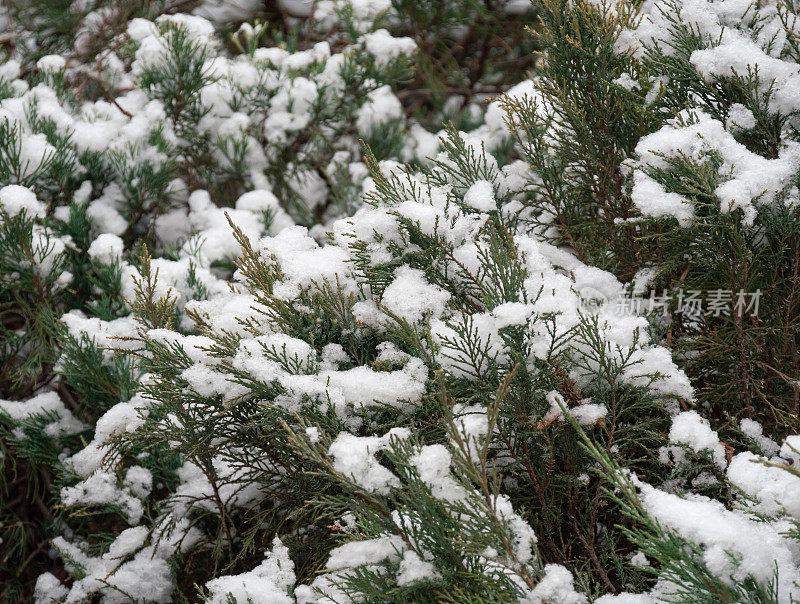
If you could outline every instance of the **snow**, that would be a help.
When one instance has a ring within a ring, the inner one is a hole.
[[[574,580],[572,573],[562,565],[554,564],[547,564],[544,569],[544,576],[537,584],[520,602],[526,604],[548,604],[552,602],[558,602],[564,604],[582,604],[589,601],[585,595],[576,591],[573,584]]]
[[[733,103],[728,111],[727,126],[730,131],[747,130],[754,128],[757,123],[756,119],[752,111],[740,103]]]
[[[66,68],[66,59],[60,55],[46,55],[39,59],[36,64],[37,68],[43,71],[49,71],[56,72]]]
[[[666,191],[664,187],[641,170],[634,173],[634,186],[631,198],[634,204],[641,210],[643,214],[657,218],[669,216],[675,217],[681,226],[689,226],[694,216],[694,207],[688,199],[676,193]]]
[[[57,577],[47,571],[38,577],[35,585],[34,598],[35,604],[50,604],[54,599],[60,601],[69,593],[69,589],[63,586]]]
[[[432,445],[424,447],[408,460],[414,466],[415,466],[422,481],[430,487],[432,495],[437,498],[452,502],[464,499],[467,495],[465,489],[452,478],[450,470],[451,462],[451,453],[442,445]]]
[[[720,182],[714,191],[719,201],[720,212],[727,213],[739,208],[743,213],[743,224],[752,225],[758,210],[757,206],[773,203],[778,193],[789,184],[790,179],[800,165],[800,145],[790,142],[781,149],[777,158],[767,159],[750,151],[727,131],[722,123],[703,112],[684,112],[669,124],[652,134],[645,136],[637,144],[632,201],[647,216],[674,216],[682,226],[688,225],[695,214],[689,200],[673,192],[667,191],[648,174],[655,169],[667,169],[669,158],[685,157],[701,162],[713,153],[720,157],[721,163],[718,171]]]
[[[410,323],[421,322],[427,317],[435,319],[440,319],[444,313],[451,294],[440,287],[428,283],[423,272],[406,266],[402,266],[396,270],[394,280],[384,291],[381,301],[382,306],[396,316]]]
[[[717,433],[711,429],[709,422],[696,411],[687,411],[679,414],[673,418],[669,436],[670,442],[681,444],[686,446],[696,453],[707,451],[711,454],[715,463],[721,468],[726,467],[725,451]]]
[[[306,227],[294,226],[285,229],[273,237],[266,237],[260,241],[261,255],[266,259],[272,258],[279,264],[283,278],[273,289],[273,295],[283,299],[295,299],[301,290],[325,283],[336,284],[338,276],[345,283],[352,270],[347,261],[347,256],[344,251],[332,246],[320,247],[308,234]]]
[[[422,581],[438,581],[441,577],[441,573],[439,573],[431,562],[424,560],[415,552],[408,550],[403,553],[403,558],[400,562],[397,578],[398,585],[402,586]]]
[[[312,15],[315,2],[312,0],[279,0],[278,4],[293,17],[307,17]]]
[[[144,419],[149,412],[146,408],[146,402],[138,393],[129,401],[116,404],[97,420],[95,428],[94,439],[84,448],[65,460],[65,464],[72,470],[85,478],[102,467],[104,458],[109,452],[108,444],[112,436],[128,432],[134,432],[144,424]],[[140,472],[138,482],[142,484],[142,489],[146,480]]]
[[[4,61],[0,68],[0,79],[8,81],[12,81],[19,76],[21,66],[19,61],[12,59]]]
[[[252,570],[238,575],[224,575],[207,582],[205,586],[208,590],[210,598],[206,601],[215,604],[227,604],[232,596],[234,602],[245,604],[289,604],[296,601],[288,595],[287,591],[295,583],[294,565],[289,556],[289,552],[277,536],[273,541],[271,550],[266,553],[264,561]]]
[[[141,502],[127,486],[120,487],[116,476],[110,472],[99,470],[93,473],[82,482],[74,486],[62,488],[60,493],[61,501],[65,506],[90,505],[109,505],[119,508],[131,525],[139,524],[144,510]],[[144,492],[144,485],[140,483],[130,483],[139,493]]]
[[[210,21],[215,24],[223,25],[229,22],[233,22],[250,17],[260,6],[259,0],[228,0],[222,3],[212,0],[203,0],[198,6],[193,9],[193,13]]]
[[[638,82],[628,73],[623,73],[622,75],[612,81],[612,83],[622,87],[627,90],[633,90],[639,88]]]
[[[340,389],[347,404],[369,406],[377,404],[401,407],[404,401],[415,403],[426,391],[427,369],[419,359],[411,359],[403,370],[387,371],[376,371],[369,367],[361,366],[342,371],[328,371],[320,373],[320,378],[331,387]]]
[[[56,392],[47,391],[23,401],[10,401],[0,399],[0,414],[5,415],[18,422],[37,417],[43,417],[49,420],[46,424],[45,433],[52,437],[75,434],[85,429],[84,423],[77,419],[65,405]],[[22,438],[23,434],[15,429],[15,434],[18,438]]]
[[[495,210],[497,206],[494,194],[494,188],[491,182],[484,180],[478,180],[468,189],[464,196],[464,202],[467,206],[483,212],[487,212]]]
[[[539,435],[567,429],[565,412],[595,433],[616,418],[602,402],[608,386],[603,362],[622,365],[614,385],[646,388],[671,415],[668,445],[650,453],[670,464],[695,464],[694,455],[709,456],[717,468],[686,481],[668,480],[658,488],[636,482],[643,507],[661,526],[702,547],[702,562],[723,581],[741,586],[748,576],[767,586],[778,568],[779,602],[800,597],[800,549],[786,533],[800,517],[800,480],[786,468],[800,464],[800,435],[789,435],[781,447],[755,419],[740,419],[739,428],[760,453],[726,449],[703,408],[678,412],[678,399],[692,407],[696,394],[678,359],[662,344],[663,326],[620,306],[629,287],[642,294],[657,283],[663,267],[647,263],[628,284],[551,241],[562,238],[555,216],[539,213],[540,169],[524,155],[510,123],[523,118],[549,125],[544,144],[570,135],[537,76],[519,83],[497,98],[452,96],[443,113],[462,107],[481,126],[455,135],[484,166],[473,174],[443,151],[439,136],[408,116],[409,103],[383,76],[418,51],[415,40],[390,33],[403,21],[390,0],[278,0],[291,26],[300,22],[311,40],[338,31],[326,40],[233,52],[222,34],[239,26],[236,39],[259,36],[265,25],[249,22],[263,2],[202,0],[185,13],[131,19],[113,45],[125,51],[101,53],[88,73],[80,57],[119,8],[78,1],[73,10],[84,14],[73,52],[38,58],[36,79],[24,80],[17,53],[1,65],[0,117],[13,126],[22,164],[12,183],[0,187],[0,221],[25,214],[34,220],[30,269],[56,283],[53,298],[86,276],[64,261],[85,252],[92,261],[86,271],[117,269],[125,302],[109,311],[57,301],[68,335],[100,349],[104,367],[115,364],[115,349],[136,353],[132,377],[138,386],[85,426],[55,391],[58,379],[23,400],[0,400],[0,410],[17,440],[24,437],[20,424],[47,416],[44,433],[60,447],[66,482],[57,483],[64,508],[115,507],[131,527],[118,532],[106,551],[96,547],[95,535],[64,534],[53,541],[71,575],[65,583],[46,572],[36,582],[34,601],[173,601],[175,554],[211,545],[196,513],[218,514],[217,495],[238,523],[239,511],[274,505],[273,494],[235,459],[254,454],[225,430],[213,431],[214,455],[201,461],[184,449],[170,498],[154,476],[149,451],[132,459],[111,447],[119,437],[141,437],[143,429],[187,430],[208,413],[223,413],[232,430],[243,427],[235,403],[300,417],[298,441],[328,457],[333,471],[387,506],[393,533],[379,532],[354,511],[341,510],[343,539],[310,585],[299,585],[286,543],[321,527],[297,527],[275,538],[263,561],[236,575],[215,575],[204,584],[210,602],[358,602],[341,584],[361,566],[413,590],[450,578],[446,561],[431,554],[408,493],[407,475],[381,461],[402,440],[413,482],[441,506],[467,530],[495,531],[500,518],[509,547],[464,552],[488,574],[502,573],[520,588],[521,602],[579,604],[598,594],[580,594],[570,569],[535,558],[536,533],[504,487],[518,483],[508,442],[491,441],[488,470],[507,476],[489,500],[454,469],[461,462],[454,432],[419,430],[420,423],[442,419],[427,408],[447,384],[443,414],[466,441],[465,457],[477,464],[489,431],[495,383],[517,360],[532,377],[557,359],[584,398],[568,400],[550,375],[526,395],[550,408],[521,411]],[[747,94],[704,111],[702,94],[666,111],[657,98],[677,83],[625,58],[626,71],[610,81],[610,92],[643,104],[653,125],[624,164],[624,188],[643,217],[673,218],[679,228],[696,227],[703,216],[689,197],[662,184],[678,161],[704,165],[718,212],[741,212],[743,228],[753,227],[764,208],[796,203],[800,145],[794,138],[800,104],[800,70],[788,50],[789,38],[772,3],[760,7],[759,29],[749,24],[747,0],[680,0],[674,4],[645,0],[641,16],[620,29],[617,47],[639,58],[656,43],[674,59],[677,30],[669,22],[671,11],[693,26],[702,42],[682,59],[703,82],[724,93],[733,74],[757,73],[758,106]],[[185,130],[157,85],[145,91],[143,74],[167,65],[177,27],[206,55],[200,68],[208,79],[195,95],[198,140],[210,141],[211,159],[196,172]],[[128,241],[146,239],[158,277],[155,294],[175,300],[175,321],[153,330],[130,314],[141,267]],[[153,359],[142,339],[181,349],[181,366],[170,375],[182,413],[164,410],[141,360]],[[402,152],[369,173],[358,139],[382,136],[385,130],[402,136]],[[109,83],[98,99],[75,105],[60,92],[58,71]],[[262,263],[258,285],[247,282],[231,223],[241,230]],[[748,137],[772,120],[784,127],[772,156],[756,151]],[[499,223],[515,249],[506,258],[519,276],[488,260],[496,251],[490,234]],[[88,249],[80,251],[59,222],[86,211]],[[53,157],[65,163],[70,191],[55,194],[42,174]],[[598,597],[597,602],[650,602],[665,594],[662,578],[649,593]],[[139,190],[168,160],[178,162],[161,191]],[[682,484],[729,491],[730,504],[682,492]],[[596,321],[596,343],[576,337],[588,320]],[[285,468],[261,450],[257,453],[279,480]],[[519,15],[527,3],[508,0],[496,10]],[[32,109],[53,124],[47,135],[33,121]],[[543,574],[532,589],[520,577],[532,569]],[[628,558],[634,567],[651,565],[639,550]],[[465,534],[452,536],[454,548],[473,541]],[[565,179],[580,175],[581,166],[566,165]],[[157,203],[132,220],[139,203]],[[241,167],[227,154],[240,148]],[[586,485],[590,466],[577,469]],[[67,437],[81,449],[62,449]]]
[[[796,467],[800,466],[800,435],[791,435],[786,437],[786,438],[780,449],[780,456],[785,459],[788,460]]]
[[[533,545],[537,542],[537,538],[533,530],[527,522],[513,510],[512,504],[509,498],[505,495],[501,495],[493,496],[492,505],[494,512],[501,520],[507,524],[513,538],[511,544],[514,555],[518,563],[523,564],[531,562],[534,558]]]
[[[103,233],[96,238],[91,244],[87,252],[91,258],[95,259],[104,264],[111,264],[121,259],[124,248],[124,243],[121,238],[111,233]]]
[[[329,447],[328,453],[333,459],[333,468],[346,476],[368,491],[384,495],[388,494],[392,488],[400,485],[398,478],[378,462],[375,457],[376,453],[391,446],[393,439],[403,440],[409,438],[410,432],[404,428],[394,428],[381,437],[359,437],[346,432],[341,432]],[[336,568],[329,560],[328,568]]]
[[[104,603],[121,604],[133,598],[145,602],[167,602],[171,600],[173,589],[170,566],[167,560],[179,547],[172,544],[168,534],[158,548],[144,545],[148,535],[147,527],[134,527],[122,531],[110,545],[108,552],[99,557],[91,557],[78,545],[70,543],[62,537],[54,538],[53,545],[64,559],[66,568],[81,572],[82,578],[74,582],[63,602],[70,604],[86,601],[92,594],[102,594]],[[188,546],[197,538],[187,535],[184,545]],[[132,560],[122,562],[125,556],[132,554]],[[64,593],[59,590],[54,593]]]
[[[363,35],[361,39],[367,52],[374,56],[376,63],[380,66],[385,66],[399,57],[411,55],[416,49],[416,43],[411,38],[405,37],[397,37],[393,36],[385,29],[380,29]]]
[[[383,86],[369,93],[366,101],[359,110],[357,116],[356,125],[359,133],[364,136],[369,136],[378,127],[396,119],[400,119],[404,115],[402,106],[396,96],[394,95],[389,86]]]
[[[330,570],[338,570],[357,567],[362,565],[378,563],[387,558],[395,559],[399,558],[399,554],[405,547],[400,537],[395,535],[375,538],[370,540],[356,541],[347,543],[332,550],[325,567]]]
[[[642,551],[637,551],[631,558],[630,560],[633,565],[639,567],[646,567],[651,566],[647,558]]]
[[[28,188],[18,185],[6,185],[0,189],[0,208],[11,217],[17,216],[20,212],[24,211],[28,217],[40,218],[44,217],[46,210],[46,206],[37,199],[35,193]]]
[[[263,499],[263,494],[257,484],[241,486],[236,482],[242,478],[243,470],[233,466],[229,460],[218,455],[210,460],[218,482],[216,491],[201,467],[190,461],[185,462],[176,472],[180,482],[172,497],[168,502],[168,508],[175,518],[183,518],[193,507],[216,513],[217,508],[216,499],[217,493],[227,508],[247,507]],[[174,417],[168,419],[176,421]]]
[[[134,338],[138,332],[138,325],[133,317],[122,317],[108,322],[95,317],[87,317],[82,311],[72,310],[61,317],[61,321],[65,324],[70,335],[77,339],[84,335],[96,344],[99,348],[104,349],[105,360],[110,360],[113,356],[112,352],[105,349],[118,348],[124,348],[132,346],[132,342],[127,342],[122,338]]]
[[[641,495],[641,500],[646,510],[666,528],[676,531],[680,536],[704,546],[702,560],[713,574],[729,584],[740,583],[749,575],[762,585],[771,585],[776,569],[778,573],[778,601],[789,601],[790,597],[797,597],[800,580],[795,550],[780,536],[780,530],[768,523],[759,522],[739,513],[728,510],[719,502],[698,496],[686,499],[643,485]]]
[[[730,482],[756,501],[752,504],[745,507],[761,513],[775,515],[784,511],[794,517],[800,519],[800,478],[781,467],[768,467],[760,463],[766,461],[749,452],[742,452],[733,457],[727,471],[727,476]]]
[[[123,485],[132,495],[140,499],[146,498],[151,492],[153,484],[153,477],[151,471],[141,466],[132,466],[126,470]]]
[[[608,415],[608,409],[603,405],[590,403],[586,403],[569,409],[570,416],[571,415],[576,418],[581,425],[592,425],[596,424]]]
[[[480,453],[482,442],[488,435],[489,427],[489,421],[486,414],[487,409],[479,405],[466,406],[458,404],[453,407],[453,421],[455,426],[458,431],[465,439],[467,443],[469,457],[475,462],[479,461]]]
[[[765,455],[769,457],[776,455],[780,450],[780,446],[773,440],[764,435],[762,426],[757,422],[748,418],[743,418],[740,422],[740,428],[743,433],[757,443]]]

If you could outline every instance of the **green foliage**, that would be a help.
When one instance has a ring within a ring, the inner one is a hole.
[[[687,535],[680,522],[659,516],[654,500],[703,505],[740,526],[760,524],[793,548],[800,531],[784,500],[761,501],[728,471],[739,455],[755,450],[770,485],[800,475],[774,441],[796,432],[800,400],[800,223],[797,173],[730,209],[721,204],[720,186],[736,178],[740,157],[783,161],[800,142],[779,85],[755,68],[716,75],[703,72],[697,53],[724,44],[689,18],[680,0],[665,3],[663,38],[625,47],[645,17],[638,3],[544,0],[520,17],[494,1],[392,0],[390,11],[364,17],[356,5],[323,6],[323,22],[291,18],[279,3],[266,3],[269,20],[207,36],[169,16],[187,7],[156,2],[110,3],[11,2],[9,27],[21,78],[0,82],[0,95],[16,113],[0,116],[0,188],[18,184],[36,199],[23,209],[0,205],[0,602],[30,600],[38,576],[54,575],[53,599],[145,598],[118,578],[152,570],[153,599],[245,601],[215,590],[212,580],[240,574],[275,582],[263,553],[287,546],[296,582],[275,588],[289,596],[408,602],[583,601],[633,591],[682,602],[774,602],[785,597],[786,568],[768,578],[746,569],[733,544],[707,560],[714,542]],[[611,307],[625,296],[696,290],[760,293],[758,314],[741,309],[694,318],[669,301],[664,315],[636,316]],[[792,2],[752,7],[735,24],[776,61],[799,62]],[[654,137],[708,122],[719,128],[674,151],[648,154]],[[370,49],[363,36],[381,28],[416,41],[417,52]],[[652,207],[662,194],[680,196],[689,220]],[[34,63],[49,52],[70,57],[64,70]],[[533,76],[496,101],[485,117],[478,104],[517,85],[530,69]],[[688,438],[673,422],[699,410]],[[131,17],[158,17],[154,23],[124,34]],[[98,476],[104,488],[65,501]],[[90,25],[97,8],[108,26],[92,38]],[[724,154],[721,139],[737,145],[734,161]],[[563,571],[556,595],[540,593]],[[741,128],[732,118],[753,115]]]

